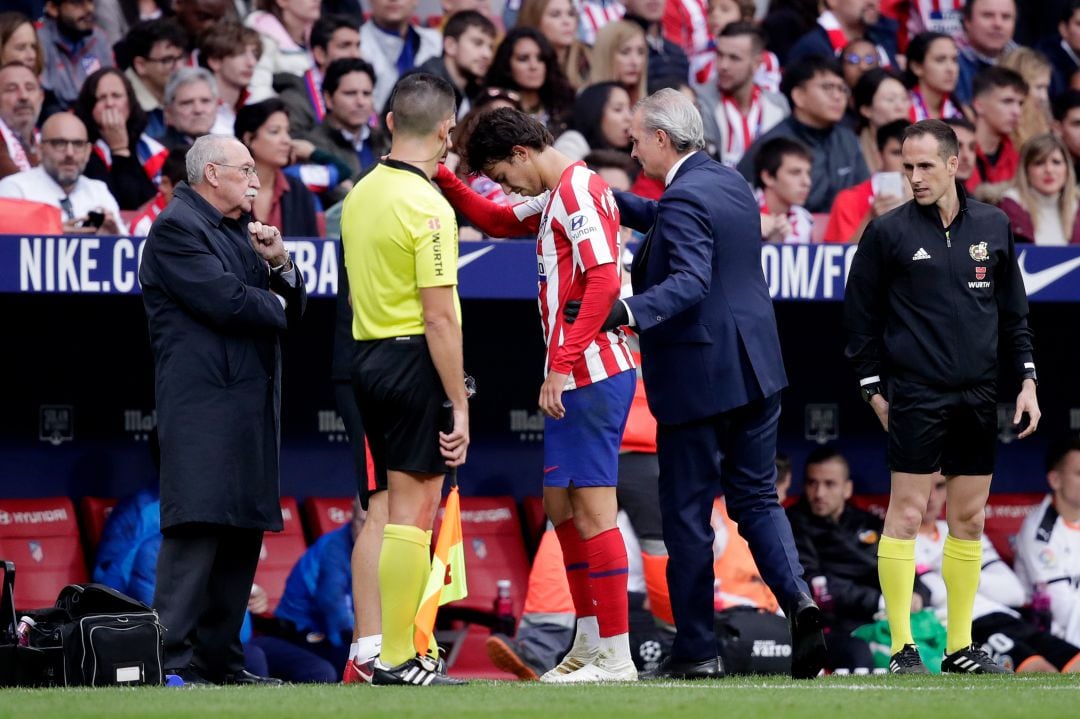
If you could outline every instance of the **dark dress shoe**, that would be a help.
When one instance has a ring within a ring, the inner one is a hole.
[[[817,677],[826,663],[827,649],[823,632],[824,623],[821,611],[810,596],[800,592],[787,614],[792,641],[792,661],[791,674],[794,679],[812,679]]]
[[[254,674],[246,670],[232,674],[225,675],[222,683],[232,685],[280,686],[285,683],[281,679],[270,677],[265,677]]]
[[[726,676],[719,658],[715,657],[702,660],[680,660],[668,656],[655,670],[641,675],[640,679],[717,679]]]

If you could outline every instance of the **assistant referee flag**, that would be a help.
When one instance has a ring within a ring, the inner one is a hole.
[[[457,485],[453,485],[449,492],[432,563],[432,567],[415,620],[414,645],[419,654],[427,654],[434,629],[438,607],[449,602],[465,598],[468,594],[465,572],[464,548],[461,521],[460,499]]]

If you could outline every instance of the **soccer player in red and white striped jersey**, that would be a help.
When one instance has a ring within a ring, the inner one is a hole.
[[[616,485],[619,446],[636,385],[635,365],[622,330],[600,331],[620,293],[619,213],[610,189],[599,176],[552,147],[552,136],[541,123],[514,109],[497,109],[483,116],[468,140],[466,151],[469,166],[480,169],[509,193],[514,192],[531,198],[511,207],[497,205],[477,195],[443,166],[434,179],[452,204],[483,232],[497,237],[536,233],[540,312],[547,346],[546,376],[538,402],[545,415],[544,503],[559,538],[577,616],[575,644],[561,663],[540,679],[557,683],[636,680],[637,674],[629,651],[626,550],[616,522]],[[581,302],[576,321],[567,324],[562,311],[569,301]]]

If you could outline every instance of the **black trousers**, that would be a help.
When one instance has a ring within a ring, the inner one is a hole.
[[[166,630],[164,641],[164,662],[166,669],[180,670],[191,667],[210,680],[220,680],[224,675],[241,672],[245,665],[240,633],[262,545],[263,531],[211,524],[187,524],[163,530],[163,540],[158,558],[154,605]]]

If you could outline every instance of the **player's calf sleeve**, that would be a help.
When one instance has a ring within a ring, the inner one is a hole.
[[[972,643],[972,623],[973,607],[980,580],[982,557],[982,543],[978,540],[963,540],[955,538],[951,534],[946,537],[944,545],[941,574],[946,586],[948,610],[946,652],[950,654],[965,648]]]
[[[604,638],[628,633],[628,607],[627,592],[628,566],[626,550],[621,531],[616,527],[601,533],[585,541],[588,556],[590,585],[595,606],[600,637]]]
[[[431,569],[429,534],[415,526],[387,524],[385,528],[379,564],[379,580],[381,601],[382,635],[381,661],[385,666],[396,666],[416,655],[413,642],[414,621],[424,587]]]
[[[579,620],[585,617],[595,616],[596,612],[593,604],[589,578],[589,560],[585,544],[572,520],[566,520],[555,529],[562,551],[566,574],[576,615]]]
[[[894,654],[902,649],[905,644],[914,644],[911,628],[910,611],[915,575],[915,539],[903,540],[881,535],[878,547],[878,571],[880,584],[891,634],[891,653]]]

